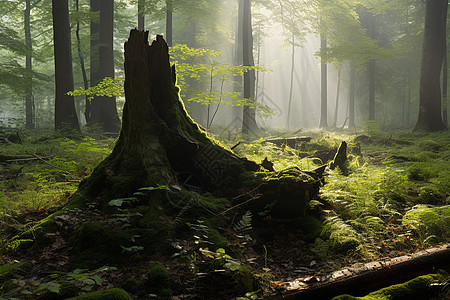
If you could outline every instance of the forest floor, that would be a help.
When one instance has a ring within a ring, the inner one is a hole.
[[[407,255],[450,241],[450,132],[431,134],[403,132],[383,133],[370,126],[362,131],[320,131],[302,132],[301,135],[311,137],[311,141],[298,143],[294,148],[267,143],[264,138],[249,142],[242,141],[233,151],[259,163],[266,157],[277,172],[295,165],[306,172],[331,162],[342,140],[348,143],[348,163],[344,169],[326,170],[325,183],[317,199],[310,199],[306,214],[301,218],[273,217],[268,210],[252,211],[244,205],[236,206],[232,199],[223,199],[209,194],[199,195],[194,191],[195,185],[191,184],[187,196],[174,195],[168,187],[147,187],[133,197],[112,200],[106,210],[93,202],[84,208],[67,206],[80,181],[91,173],[94,167],[111,152],[114,140],[90,134],[72,139],[46,134],[20,132],[21,144],[4,141],[0,146],[0,234],[1,238],[0,299],[63,299],[98,290],[122,288],[134,299],[254,299],[276,297],[320,281],[333,272],[349,266],[358,266],[364,263]],[[171,203],[173,212],[155,217],[139,204],[141,197],[148,197]],[[217,127],[215,137],[230,148],[240,141],[239,135],[222,131]],[[184,215],[193,202],[211,215],[207,219],[192,211]],[[448,280],[441,285],[440,300],[448,296]],[[42,236],[35,228],[44,227],[48,219],[53,223]],[[103,251],[109,251],[109,257],[98,256]],[[158,244],[150,250],[152,243]]]

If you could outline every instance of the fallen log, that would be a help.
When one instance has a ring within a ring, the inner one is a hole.
[[[289,138],[269,138],[264,140],[264,142],[269,142],[275,144],[279,146],[283,145],[283,144],[295,149],[296,148],[301,144],[303,143],[310,142],[312,138],[310,137],[293,137]]]
[[[410,255],[401,256],[385,261],[380,261],[372,262],[353,268],[346,268],[335,272],[330,275],[316,278],[305,283],[301,278],[288,283],[291,288],[283,295],[274,296],[267,299],[299,299],[303,300],[312,299],[331,299],[336,296],[343,294],[350,294],[356,296],[362,296],[384,287],[405,282],[416,277],[434,272],[439,269],[446,269],[450,268],[450,243],[432,248]]]

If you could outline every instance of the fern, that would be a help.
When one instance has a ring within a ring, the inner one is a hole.
[[[251,224],[253,215],[252,214],[250,210],[247,210],[241,218],[233,227],[234,230],[239,238],[243,238],[250,241],[251,239],[250,233],[251,233],[253,229]]]

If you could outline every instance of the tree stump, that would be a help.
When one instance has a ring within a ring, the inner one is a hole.
[[[237,178],[238,174],[250,170],[259,170],[259,165],[244,158],[240,158],[214,141],[188,115],[179,95],[179,89],[176,85],[175,67],[170,65],[167,45],[162,36],[157,36],[150,46],[148,40],[148,32],[131,30],[130,36],[125,45],[125,101],[120,135],[112,152],[104,161],[97,166],[92,175],[80,184],[79,193],[90,198],[99,196],[106,200],[112,197],[120,197],[130,195],[140,187],[162,185],[177,185],[177,174],[182,173],[192,174],[201,181],[208,191],[219,187],[226,178]]]

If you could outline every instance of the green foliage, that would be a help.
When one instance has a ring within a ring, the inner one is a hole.
[[[448,241],[450,236],[450,206],[435,207],[424,205],[417,205],[407,212],[402,219],[402,224],[409,226],[415,230],[421,243],[426,244],[435,244]]]
[[[67,94],[71,96],[87,96],[88,99],[91,100],[96,96],[115,97],[124,95],[124,78],[116,78],[104,77],[96,86],[85,89],[81,87],[73,91],[69,91]]]

